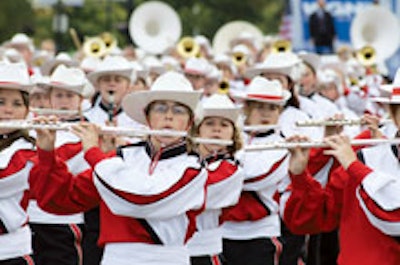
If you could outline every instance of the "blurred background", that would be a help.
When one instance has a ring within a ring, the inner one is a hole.
[[[1,0],[0,5],[0,43],[8,40],[17,32],[25,32],[34,39],[36,46],[44,39],[52,38],[56,41],[58,50],[75,50],[74,44],[69,33],[69,28],[74,28],[82,41],[85,36],[95,36],[107,30],[116,36],[121,47],[132,43],[128,33],[128,22],[133,9],[146,0]],[[249,21],[258,27],[266,34],[274,34],[278,32],[281,18],[284,11],[285,1],[279,0],[254,0],[250,1],[236,0],[205,0],[201,1],[189,0],[166,0],[179,14],[182,21],[184,35],[191,35],[202,34],[211,38],[220,26],[229,21],[239,19]]]

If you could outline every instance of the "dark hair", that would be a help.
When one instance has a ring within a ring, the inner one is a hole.
[[[286,103],[284,107],[291,106],[292,106],[298,109],[300,108],[300,103],[297,95],[294,88],[295,88],[295,84],[293,80],[289,77],[287,75],[288,85],[288,91],[292,92],[291,93],[291,97],[289,99]]]
[[[24,91],[20,91],[22,96],[24,106],[25,105],[28,109],[29,107],[29,93]]]

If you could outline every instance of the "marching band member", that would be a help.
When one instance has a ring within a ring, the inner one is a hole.
[[[184,73],[186,77],[191,83],[194,89],[196,90],[200,90],[204,89],[207,74],[209,73],[210,69],[209,63],[203,58],[194,58],[190,57],[192,58],[187,59],[184,68]]]
[[[282,53],[273,53],[268,56],[264,62],[257,64],[247,70],[246,76],[253,77],[259,75],[271,80],[277,80],[282,84],[283,88],[287,90],[291,93],[291,97],[287,102],[285,107],[279,118],[279,125],[283,134],[287,137],[298,134],[311,136],[311,138],[319,139],[323,134],[317,128],[300,128],[296,126],[296,122],[309,119],[308,115],[300,109],[300,102],[297,93],[294,88],[295,83],[292,77],[292,73],[294,68],[300,61],[298,57],[295,54],[288,52]]]
[[[34,198],[29,201],[28,213],[30,218],[30,223],[33,233],[34,262],[40,265],[60,264],[77,265],[82,265],[82,240],[84,233],[84,220],[83,213],[62,216],[49,213],[41,209]],[[76,111],[76,115],[58,116],[66,122],[76,122],[80,121],[81,105],[86,84],[88,82],[83,71],[73,67],[69,68],[61,64],[55,70],[47,82],[42,84],[48,91],[50,108],[56,110],[67,110]],[[61,131],[57,131],[57,140],[55,144],[55,152],[67,165],[68,170],[75,175],[86,170],[90,167],[83,158],[82,145],[80,139],[75,135],[70,132]]]
[[[273,197],[277,191],[279,182],[287,175],[289,156],[286,150],[274,150],[250,153],[245,153],[243,159],[243,168],[245,176],[244,186],[238,204],[223,211],[223,253],[229,265],[239,265],[277,264],[283,246],[277,239],[281,234],[280,220],[278,212],[278,204]],[[244,105],[245,125],[274,125],[278,123],[279,117],[291,95],[278,81],[270,81],[262,77],[255,77],[249,85],[246,95],[238,97],[245,100]],[[253,144],[278,141],[284,138],[273,129],[266,131],[245,134],[246,144]]]
[[[0,129],[0,206],[0,263],[7,265],[21,265],[34,264],[33,260],[30,255],[32,254],[31,231],[28,225],[28,216],[26,210],[28,204],[29,194],[29,187],[28,182],[29,172],[33,164],[28,161],[35,155],[34,146],[34,139],[30,138],[27,131],[21,130]],[[4,121],[17,119],[22,120],[26,118],[29,110],[29,89],[31,86],[26,65],[22,64],[8,64],[4,62],[0,62],[0,120]]]
[[[107,56],[99,64],[96,70],[88,74],[88,78],[97,89],[100,95],[99,100],[92,108],[84,113],[84,115],[88,121],[101,125],[109,124],[107,122],[113,122],[118,126],[135,128],[142,127],[138,122],[133,120],[126,114],[121,105],[123,99],[129,91],[132,73],[132,66],[125,58],[118,56]],[[95,208],[85,213],[85,220],[86,234],[84,240],[84,249],[88,250],[84,255],[84,265],[99,264],[102,256],[102,250],[97,245],[99,233],[99,209]]]
[[[205,209],[197,218],[197,230],[193,237],[189,240],[188,245],[192,265],[200,265],[207,264],[212,265],[223,264],[222,249],[222,231],[219,221],[222,209],[237,203],[243,184],[243,172],[235,155],[242,145],[241,133],[237,127],[237,123],[239,116],[239,110],[226,95],[214,94],[205,100],[196,113],[196,124],[193,136],[204,138],[226,140],[232,140],[234,144],[226,146],[211,144],[202,144],[195,145],[194,150],[198,152],[202,161],[205,165],[208,173]]]
[[[398,264],[400,260],[400,250],[399,239],[400,231],[398,219],[400,203],[397,198],[399,184],[398,175],[398,149],[395,145],[385,144],[361,149],[356,156],[347,137],[340,135],[335,135],[324,139],[331,149],[324,152],[325,156],[333,156],[342,166],[332,172],[327,184],[324,188],[309,174],[306,168],[307,161],[303,162],[303,170],[291,175],[292,183],[291,195],[286,203],[284,213],[284,219],[290,229],[298,233],[317,233],[323,231],[330,231],[339,227],[339,238],[340,248],[338,264],[343,265],[360,263],[365,264]],[[400,127],[400,100],[397,86],[393,83],[391,95],[387,97],[375,98],[374,101],[388,105],[394,124],[389,137],[398,137],[398,131]],[[307,158],[307,150],[298,150],[300,156]]]
[[[99,244],[105,247],[101,265],[153,264],[189,265],[189,253],[184,245],[194,231],[196,214],[204,206],[206,173],[202,168],[196,156],[187,154],[186,140],[180,136],[151,135],[146,141],[118,148],[114,156],[107,156],[97,147],[99,138],[95,126],[82,124],[73,127],[73,132],[81,138],[86,160],[93,169],[74,176],[66,170],[65,165],[54,152],[55,134],[47,130],[38,130],[37,142],[39,161],[32,170],[30,181],[35,194],[42,194],[38,200],[39,206],[48,211],[60,214],[82,212],[99,205],[101,222]],[[141,91],[130,94],[123,100],[123,106],[129,116],[148,125],[150,129],[161,130],[166,129],[178,131],[189,130],[194,118],[193,113],[201,94],[194,91],[188,80],[178,73],[168,72],[158,78],[149,91]],[[40,120],[46,123],[46,117]]]
[[[357,119],[360,117],[348,107],[344,94],[344,90],[343,85],[339,76],[334,70],[327,68],[319,71],[317,75],[318,79],[318,90],[321,95],[326,98],[333,102],[337,107],[341,114],[343,114],[344,119]],[[344,126],[344,133],[350,137],[353,137],[359,134],[361,130],[360,126]]]

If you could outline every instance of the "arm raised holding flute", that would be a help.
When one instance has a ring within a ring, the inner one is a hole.
[[[333,135],[325,138],[324,142],[329,145],[329,149],[324,150],[325,155],[333,156],[341,166],[330,173],[328,183],[324,187],[308,174],[306,170],[299,174],[291,174],[292,185],[291,194],[285,205],[284,216],[284,221],[292,231],[299,233],[318,233],[339,228],[340,233],[339,238],[340,249],[338,264],[354,264],[358,263],[367,264],[397,264],[400,260],[400,246],[399,242],[400,228],[399,218],[400,214],[400,202],[397,194],[400,187],[398,151],[397,146],[390,143],[360,149],[356,155],[348,138],[341,135]],[[389,136],[397,136],[396,132],[400,126],[400,101],[395,87],[393,84],[391,96],[386,98],[377,98],[373,100],[387,105],[396,129]]]

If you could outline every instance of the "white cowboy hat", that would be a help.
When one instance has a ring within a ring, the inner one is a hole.
[[[221,117],[226,119],[230,121],[234,124],[237,124],[240,113],[240,108],[237,107],[228,96],[220,94],[213,94],[208,98],[198,105],[198,107],[196,110],[196,121],[199,125],[206,117]]]
[[[376,97],[370,97],[371,101],[386,104],[400,104],[400,68],[398,68],[396,72],[395,77],[392,83],[392,84],[381,85],[379,89],[383,91],[380,93],[388,96]]]
[[[77,61],[73,60],[70,55],[64,52],[60,52],[57,56],[51,59],[46,61],[41,67],[40,70],[43,75],[48,76],[52,74],[52,73],[58,65],[63,64],[69,67],[75,67],[79,65]]]
[[[234,96],[239,99],[246,100],[265,102],[278,105],[284,105],[289,98],[291,97],[291,93],[283,88],[281,83],[276,80],[271,81],[263,77],[257,76],[252,79],[249,85],[248,85],[246,94]]]
[[[121,56],[107,56],[100,62],[97,69],[92,72],[88,74],[88,78],[95,86],[97,82],[99,77],[109,74],[113,74],[118,75],[125,77],[130,81],[131,79],[131,73],[133,69],[131,65],[128,60]]]
[[[47,82],[37,83],[46,87],[54,87],[74,92],[82,96],[86,96],[86,91],[84,91],[88,81],[86,78],[85,73],[81,69],[74,67],[69,68],[61,63],[54,71],[50,77]]]
[[[252,78],[263,73],[275,73],[284,75],[292,78],[292,70],[294,66],[301,62],[297,55],[293,53],[289,52],[280,52],[278,53],[272,53],[266,58],[264,62],[256,64],[255,66],[251,67],[246,71],[245,76],[249,78]]]
[[[32,39],[27,36],[26,34],[22,33],[16,33],[11,39],[8,44],[12,47],[19,46],[25,46],[32,52],[34,51],[34,47]]]
[[[321,63],[321,60],[319,55],[315,53],[305,51],[301,51],[299,52],[298,53],[298,57],[304,62],[312,67],[316,73]]]
[[[210,70],[209,65],[209,63],[203,58],[189,58],[186,62],[184,68],[184,72],[190,74],[194,74],[206,76]]]
[[[4,88],[20,90],[28,93],[33,86],[31,82],[26,64],[22,63],[9,63],[5,61],[0,61],[0,88]]]
[[[128,94],[122,101],[122,106],[127,115],[138,122],[146,124],[145,108],[152,102],[158,100],[168,100],[180,103],[186,106],[194,113],[201,95],[201,91],[194,91],[192,86],[188,79],[183,76],[185,75],[170,71],[163,74],[157,78],[148,91],[139,91]]]

